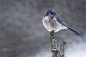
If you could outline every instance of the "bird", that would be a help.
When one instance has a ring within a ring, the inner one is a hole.
[[[49,8],[48,10],[47,8],[45,15],[43,17],[42,22],[44,27],[50,32],[57,32],[63,29],[69,30],[75,33],[75,34],[80,35],[79,33],[65,24],[65,23],[60,16],[60,15],[55,12],[54,9]]]

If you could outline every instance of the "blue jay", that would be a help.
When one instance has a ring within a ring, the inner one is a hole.
[[[42,22],[44,27],[50,32],[53,32],[51,31],[56,32],[57,32],[63,29],[68,29],[72,31],[78,35],[80,35],[80,34],[71,28],[67,26],[58,14],[56,13],[55,12],[53,9],[48,9],[47,8],[46,13],[43,17]]]

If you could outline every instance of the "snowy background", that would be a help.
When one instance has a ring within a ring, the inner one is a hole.
[[[59,40],[59,44],[61,44],[61,41],[65,40],[66,42],[67,40],[67,52],[66,56],[69,57],[86,57],[86,18],[86,0],[0,0],[0,57],[51,57],[50,41],[49,36],[49,32],[44,28],[42,24],[42,20],[43,16],[48,8],[53,8],[62,18],[66,24],[77,31],[82,35],[78,36],[74,34],[74,33],[68,30],[63,30],[57,33],[57,39]]]

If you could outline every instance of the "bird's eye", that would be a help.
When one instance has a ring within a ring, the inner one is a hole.
[[[55,12],[51,12],[52,16],[54,13]]]
[[[48,15],[50,13],[45,13]]]

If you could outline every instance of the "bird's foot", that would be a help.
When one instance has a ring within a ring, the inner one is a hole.
[[[55,33],[54,32],[54,30],[49,33],[51,34]]]

